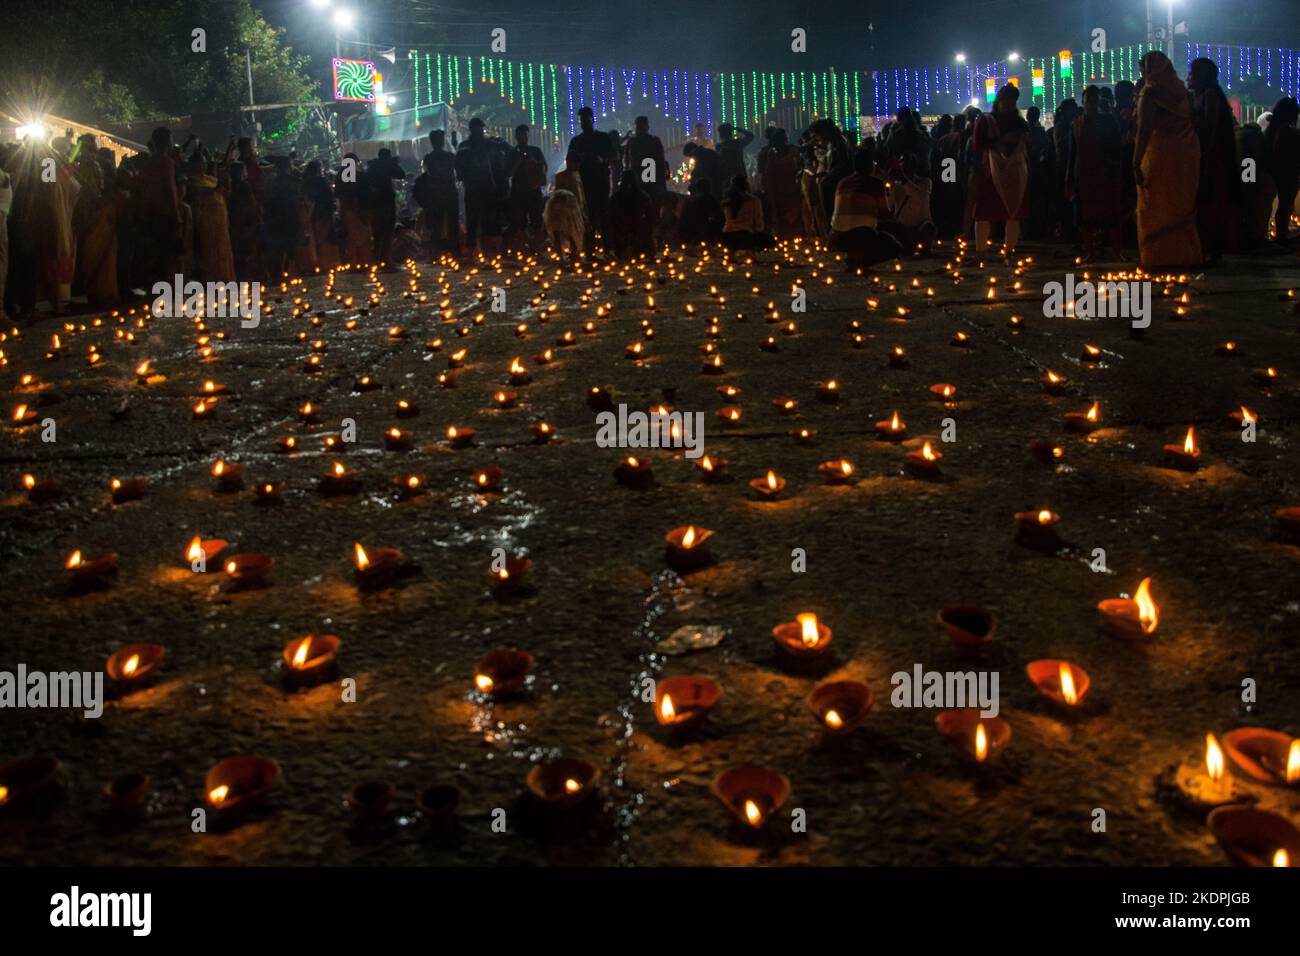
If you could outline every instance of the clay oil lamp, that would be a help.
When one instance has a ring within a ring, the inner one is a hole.
[[[710,357],[704,364],[702,368],[702,373],[706,375],[723,375],[726,371],[723,357],[719,354]]]
[[[139,500],[145,496],[148,486],[148,480],[143,478],[129,479],[124,480],[115,478],[110,481],[110,491],[112,504],[122,504]]]
[[[872,706],[872,695],[868,685],[855,681],[844,680],[826,682],[819,685],[808,695],[807,704],[827,734],[835,736],[847,734],[857,727],[867,716]]]
[[[395,341],[405,339],[407,336],[407,331],[400,326],[396,325],[388,327],[388,338]]]
[[[106,676],[117,686],[121,688],[141,686],[155,673],[165,655],[163,645],[150,643],[126,644],[107,658],[105,669]]]
[[[330,680],[337,670],[337,653],[341,641],[334,635],[309,635],[286,643],[282,653],[285,684],[291,687],[302,687]]]
[[[1300,543],[1300,507],[1287,507],[1276,510],[1275,519],[1281,532],[1295,542]]]
[[[852,484],[857,480],[855,466],[848,459],[836,459],[821,463],[819,469],[826,479],[828,484],[837,485],[845,485]]]
[[[941,473],[940,464],[942,454],[933,450],[931,442],[926,440],[921,449],[906,452],[904,466],[907,473],[913,477],[925,479],[934,479],[939,477]]]
[[[798,404],[797,400],[786,398],[777,398],[772,401],[773,407],[778,414],[786,415],[790,415],[796,412]]]
[[[298,439],[294,436],[284,436],[276,440],[277,447],[281,453],[289,454],[295,452],[298,448]]]
[[[453,425],[448,428],[446,434],[447,442],[448,446],[454,449],[462,449],[470,447],[474,444],[475,434],[475,430],[471,428],[458,428]]]
[[[713,558],[709,550],[708,541],[713,535],[712,530],[692,525],[671,529],[665,537],[666,549],[666,561],[673,570],[684,573],[700,569],[712,563]]]
[[[1045,464],[1055,464],[1064,458],[1064,448],[1050,441],[1036,440],[1031,442],[1028,447],[1032,456],[1037,460]]]
[[[155,373],[151,360],[145,360],[137,365],[135,372],[137,382],[142,385],[148,384],[150,379]]]
[[[1209,815],[1207,822],[1216,840],[1232,862],[1243,866],[1280,868],[1294,866],[1300,859],[1300,831],[1286,818],[1270,811],[1249,807],[1225,806],[1214,809]]]
[[[741,825],[752,831],[760,831],[772,816],[778,812],[789,798],[790,790],[789,780],[783,775],[765,768],[753,765],[741,765],[722,771],[712,780],[711,791]]]
[[[104,785],[100,792],[112,813],[124,815],[142,812],[145,802],[152,790],[152,781],[150,776],[137,770],[119,775]]]
[[[724,399],[730,401],[735,399],[742,393],[742,389],[738,386],[734,385],[726,385],[724,386],[719,386],[717,390],[718,394]]]
[[[770,469],[763,477],[751,479],[748,484],[760,500],[774,500],[780,495],[785,486],[785,479],[778,475]]]
[[[743,410],[738,406],[725,406],[717,411],[715,414],[724,428],[733,428],[741,425],[743,418]]]
[[[511,391],[498,391],[493,396],[492,403],[499,409],[504,410],[516,408],[518,404],[518,393]]]
[[[773,353],[781,351],[779,343],[776,338],[772,336],[768,336],[760,344],[760,350],[766,352]]]
[[[354,382],[353,390],[362,393],[378,390],[382,387],[378,381],[371,375],[363,375]]]
[[[1021,329],[1024,325],[1024,318],[1020,315],[1011,315],[1008,320],[1007,325],[1009,328],[1016,329]]]
[[[1256,384],[1263,385],[1271,385],[1276,384],[1278,376],[1278,372],[1276,368],[1270,367],[1257,369],[1252,370],[1252,378]]]
[[[624,354],[625,358],[629,360],[639,360],[646,357],[644,342],[638,341],[626,346]]]
[[[1200,448],[1195,444],[1194,428],[1189,427],[1182,445],[1172,444],[1163,445],[1163,449],[1167,466],[1180,471],[1195,472],[1199,466]]]
[[[995,758],[1011,739],[1011,728],[1009,723],[1000,717],[983,717],[975,707],[941,712],[936,718],[936,724],[940,732],[964,754],[978,764],[984,764]]]
[[[419,416],[419,405],[406,399],[399,399],[395,404],[395,414],[397,418],[402,419],[413,418]]]
[[[377,590],[387,587],[397,578],[402,569],[402,555],[399,549],[386,547],[366,549],[359,543],[354,543],[354,579],[358,588],[364,591]]]
[[[214,482],[214,490],[220,493],[236,492],[242,489],[245,469],[245,465],[218,460],[212,465],[211,472]]]
[[[283,503],[282,495],[284,484],[283,480],[258,482],[254,487],[254,502],[261,506],[275,506]],[[342,467],[336,464],[336,468]]]
[[[1217,345],[1215,350],[1217,355],[1226,356],[1233,356],[1239,354],[1239,348],[1236,342],[1230,340]]]
[[[16,406],[8,421],[8,425],[12,428],[20,429],[34,424],[37,420],[37,411],[24,403]]]
[[[323,370],[323,357],[318,352],[310,355],[304,360],[302,369],[305,374],[317,374]]]
[[[212,811],[228,817],[252,808],[264,802],[271,790],[281,777],[281,768],[277,762],[268,758],[253,756],[235,756],[224,759],[212,767],[205,776],[204,793],[207,806]]]
[[[345,803],[359,824],[373,824],[382,821],[387,814],[396,791],[392,784],[384,781],[366,781],[353,787],[346,796]]]
[[[683,730],[696,726],[703,721],[722,697],[722,688],[715,679],[704,676],[674,676],[657,681],[654,704],[656,721],[662,726],[677,730]]]
[[[1064,394],[1066,390],[1068,381],[1065,377],[1058,374],[1048,369],[1041,383],[1042,390],[1049,395],[1058,396]]]
[[[413,473],[396,476],[392,481],[397,497],[401,500],[406,500],[424,494],[424,481],[422,476]]]
[[[1079,666],[1063,660],[1049,659],[1031,661],[1026,668],[1026,673],[1041,695],[1058,704],[1071,708],[1081,705],[1090,687],[1090,680],[1086,672]]]
[[[1221,745],[1213,733],[1207,733],[1206,738],[1205,760],[1200,766],[1178,765],[1174,778],[1178,791],[1185,802],[1198,809],[1202,809],[1246,802],[1247,797],[1244,791],[1238,787],[1227,769],[1225,758]]]
[[[417,807],[433,824],[445,825],[454,820],[461,796],[459,788],[449,784],[439,784],[428,787],[421,791],[417,799]]]
[[[600,412],[613,410],[613,397],[608,387],[592,386],[587,392],[587,404],[593,411]]]
[[[504,470],[496,465],[473,472],[472,480],[475,488],[482,493],[491,493],[499,491],[504,478]]]
[[[554,361],[555,355],[553,348],[548,348],[534,356],[534,362],[539,365],[546,365],[550,364]]]
[[[28,501],[34,504],[41,504],[50,502],[62,497],[64,490],[61,483],[53,479],[38,479],[32,474],[23,474],[22,482]]]
[[[475,665],[474,685],[476,690],[482,694],[500,697],[517,692],[524,686],[533,666],[533,657],[526,652],[517,650],[494,650],[480,658]]]
[[[66,566],[73,591],[82,591],[93,590],[105,587],[116,577],[118,569],[118,557],[116,553],[106,552],[88,556],[83,554],[81,550],[76,550],[64,561]]]
[[[444,340],[440,338],[436,338],[426,341],[425,347],[428,352],[436,352],[441,350],[444,344]]]
[[[888,441],[895,442],[901,441],[906,437],[907,431],[906,425],[900,418],[895,409],[890,419],[875,422],[875,430],[878,438]]]
[[[614,469],[614,478],[620,484],[631,488],[642,489],[650,487],[653,483],[653,473],[649,461],[630,456],[619,462]]]
[[[60,760],[47,756],[28,756],[0,763],[0,814],[15,813],[44,809],[51,805],[60,792]]]
[[[905,349],[900,346],[895,346],[890,351],[888,357],[888,365],[892,368],[904,368],[908,367],[910,363]]]
[[[546,810],[559,814],[575,812],[584,807],[598,790],[601,775],[598,769],[585,761],[565,758],[558,758],[535,765],[529,772],[526,779],[526,787],[531,796]]]
[[[531,560],[525,557],[506,557],[503,567],[495,568],[490,567],[488,574],[490,587],[495,598],[502,600],[529,594],[532,590],[529,580],[531,569]]]
[[[1060,515],[1045,508],[1037,511],[1016,513],[1015,518],[1017,529],[1016,539],[1018,543],[1035,550],[1055,553],[1062,545],[1057,529],[1060,519]]]
[[[1155,634],[1159,621],[1159,609],[1151,597],[1149,588],[1150,582],[1149,576],[1141,581],[1132,599],[1122,598],[1107,599],[1100,602],[1097,607],[1103,618],[1106,630],[1114,636],[1129,640],[1138,640]]]
[[[217,398],[203,398],[192,407],[192,417],[196,420],[204,420],[212,418],[214,416],[217,404]]]
[[[1080,355],[1081,361],[1092,364],[1100,362],[1102,357],[1102,351],[1100,347],[1090,343],[1085,343],[1082,347]]]
[[[404,452],[412,450],[414,443],[413,433],[393,427],[384,432],[384,448],[389,451]]]
[[[214,539],[204,540],[199,536],[195,536],[190,543],[186,550],[185,557],[186,562],[195,572],[200,573],[207,571],[210,563],[216,559],[228,547],[228,542],[222,539]]]
[[[529,430],[533,433],[535,444],[545,444],[550,442],[554,438],[556,433],[554,427],[545,422],[537,422],[529,425]]]
[[[929,391],[946,403],[950,402],[955,398],[957,391],[956,387],[950,384],[944,383],[930,385]]]
[[[224,569],[233,589],[251,589],[267,585],[274,560],[268,555],[248,552],[234,555],[225,560]]]
[[[730,477],[727,473],[727,460],[720,458],[716,458],[706,454],[698,461],[697,466],[701,474],[701,479],[706,483],[719,483],[727,481]]]
[[[1243,405],[1237,410],[1229,413],[1229,418],[1236,423],[1240,428],[1249,425],[1254,425],[1258,423],[1258,415]]]
[[[795,621],[782,623],[773,628],[772,635],[779,651],[791,660],[803,662],[809,662],[824,656],[828,650],[833,636],[831,629],[818,621],[815,613],[799,613]]]
[[[959,330],[953,336],[950,341],[950,345],[954,347],[968,349],[973,347],[973,343],[968,333]]]
[[[817,433],[815,429],[803,428],[799,428],[790,433],[796,443],[800,445],[810,445],[814,443]]]
[[[957,605],[942,608],[938,613],[937,620],[939,624],[958,646],[964,648],[974,648],[990,643],[996,633],[997,621],[996,616],[990,611],[982,607],[967,605]]]
[[[839,401],[841,393],[838,383],[835,379],[831,379],[825,382],[818,383],[816,387],[816,395],[819,401],[829,403],[835,403]]]
[[[1294,786],[1300,783],[1300,739],[1292,738],[1285,734],[1264,728],[1246,727],[1227,732],[1222,744],[1235,765],[1252,778],[1264,783],[1280,786]]]
[[[468,348],[462,348],[453,352],[448,355],[447,368],[452,370],[464,368],[464,361],[468,352]]]
[[[1086,412],[1070,411],[1065,413],[1065,426],[1067,430],[1086,434],[1094,431],[1100,426],[1100,411],[1098,402],[1094,402],[1092,406]]]
[[[359,490],[359,481],[355,473],[340,462],[335,462],[327,473],[321,476],[318,488],[320,494],[327,496],[338,496],[354,494]]]

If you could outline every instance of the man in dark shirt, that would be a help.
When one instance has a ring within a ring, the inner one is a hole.
[[[729,183],[738,175],[748,179],[744,151],[754,138],[753,134],[747,130],[742,131],[741,136],[737,139],[733,125],[724,124],[718,127],[719,139],[715,149],[720,167],[721,180],[711,180],[715,182]]]
[[[713,184],[721,182],[722,170],[718,155],[714,150],[699,145],[689,140],[683,147],[683,153],[688,159],[693,161],[690,176],[690,182],[692,186],[703,180]]]
[[[661,139],[649,132],[649,119],[645,116],[638,116],[635,121],[635,132],[627,138],[624,147],[624,168],[634,174],[641,188],[653,199],[657,212],[664,202],[669,172]]]
[[[424,171],[417,180],[414,195],[424,214],[426,230],[435,251],[447,250],[456,255],[460,253],[459,198],[456,183],[455,156],[445,149],[445,130],[437,129],[429,132],[431,151],[424,156],[422,162]]]
[[[386,147],[379,151],[377,158],[369,163],[366,172],[366,197],[369,207],[374,248],[374,263],[388,263],[396,220],[396,196],[393,179],[405,179],[405,174],[399,162]]]
[[[606,226],[608,202],[610,191],[610,163],[615,157],[615,147],[607,134],[595,129],[593,109],[584,106],[578,111],[582,132],[570,140],[569,152],[578,154],[580,161],[579,170],[586,200],[588,221],[596,231],[602,231]]]
[[[476,117],[470,120],[468,138],[460,143],[455,159],[456,175],[465,187],[466,237],[468,251],[472,254],[482,236],[484,251],[489,252],[500,232],[500,203],[507,196],[508,182],[498,153],[503,145],[499,140],[490,140],[485,135],[485,125],[481,118]]]
[[[522,124],[515,129],[515,147],[510,153],[508,167],[510,183],[509,204],[509,231],[506,242],[513,249],[522,240],[526,246],[532,247],[542,230],[543,190],[547,180],[548,167],[543,152],[537,147],[529,144],[530,126]]]

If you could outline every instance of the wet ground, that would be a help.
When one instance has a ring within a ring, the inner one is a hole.
[[[1208,273],[1156,285],[1151,328],[1134,340],[1127,321],[1044,318],[1042,286],[1074,268],[1062,250],[1033,246],[1020,276],[999,260],[947,270],[953,250],[862,279],[808,247],[727,262],[718,254],[560,273],[552,262],[453,269],[434,264],[379,275],[379,304],[360,314],[376,283],[363,269],[336,278],[351,306],[325,298],[323,275],[266,295],[274,309],[255,330],[211,319],[213,357],[201,362],[191,321],[154,319],[125,342],[117,319],[44,321],[3,342],[7,411],[24,402],[57,424],[57,442],[42,443],[40,425],[4,428],[0,544],[9,617],[0,640],[0,669],[92,670],[125,643],[159,642],[167,652],[154,681],[116,696],[97,721],[66,709],[0,713],[0,758],[46,753],[62,760],[63,797],[48,812],[0,820],[0,861],[61,864],[1217,864],[1223,859],[1198,812],[1182,808],[1158,783],[1172,766],[1202,767],[1205,734],[1250,725],[1300,734],[1300,549],[1276,529],[1274,511],[1300,504],[1300,316],[1283,296],[1299,280],[1292,256],[1236,257]],[[611,386],[615,402],[706,413],[705,451],[728,460],[734,481],[707,485],[681,451],[631,450],[653,464],[654,487],[635,491],[611,476],[625,450],[597,447],[590,387]],[[934,710],[891,707],[890,674],[925,669],[997,671],[1011,742],[987,764],[975,767],[936,730]],[[284,772],[266,810],[232,827],[192,833],[208,767],[232,753],[274,757]],[[603,773],[597,812],[564,827],[538,818],[522,795],[531,765],[558,755],[587,760]],[[756,762],[790,778],[791,798],[760,835],[741,834],[708,787],[721,769]],[[724,697],[699,729],[670,735],[641,696],[645,677],[710,674]],[[338,682],[290,693],[283,688],[283,647],[309,632],[339,636],[339,677],[355,680],[355,702],[343,702]],[[232,592],[223,574],[194,574],[183,554],[195,534],[275,558],[270,587]],[[805,701],[820,680],[867,681],[876,706],[852,735],[828,738]],[[809,610],[834,631],[829,656],[812,674],[793,671],[775,654],[771,628]],[[1103,633],[1097,601],[1129,594],[1147,576],[1162,617],[1153,637],[1129,643]],[[1069,658],[1092,678],[1086,705],[1068,714],[1038,695],[1023,668],[1034,658]],[[475,660],[494,648],[524,648],[536,662],[523,693],[499,702],[474,691]],[[419,570],[391,588],[364,594],[353,583],[353,543],[398,548]],[[993,642],[962,653],[935,623],[939,607],[981,604],[999,617]],[[145,817],[129,825],[104,819],[100,787],[132,769],[153,778]],[[665,565],[664,533],[688,523],[712,529],[713,566],[679,577]],[[63,562],[73,550],[119,553],[119,575],[105,590],[71,595]],[[1016,543],[1014,514],[1043,508],[1059,512],[1064,549],[1047,555]],[[531,558],[533,593],[499,601],[487,581],[494,548]],[[396,786],[390,819],[358,827],[343,801],[351,787],[373,779]],[[416,811],[416,794],[436,782],[461,789],[459,826],[439,831]],[[721,627],[717,646],[670,655],[655,648],[680,627]],[[941,481],[908,478],[902,460],[928,436],[943,455]],[[1181,444],[1190,425],[1202,452],[1195,474],[1163,467],[1163,444]],[[323,498],[317,481],[338,460],[360,477],[358,494]],[[218,458],[247,467],[244,491],[214,494],[210,468]],[[21,492],[23,473],[63,483],[63,499],[35,505]],[[1099,401],[1102,427],[1088,436],[1065,432],[1062,417]],[[1296,791],[1242,783],[1264,805],[1298,816]],[[747,483],[773,469],[788,482],[778,501],[756,501]],[[876,439],[873,424],[897,410],[911,437],[902,446]],[[143,499],[113,505],[111,478],[148,478]],[[207,379],[229,388],[207,421],[192,414]],[[847,457],[859,480],[830,486],[818,464]],[[427,493],[396,501],[391,481],[406,472],[422,474]],[[493,464],[505,470],[501,492],[480,495],[471,474]],[[395,425],[414,433],[414,451],[385,451],[382,432]],[[357,440],[343,456],[320,450],[352,418]],[[283,480],[283,504],[259,507],[251,488]],[[1043,465],[1026,448],[1035,439],[1059,444],[1062,461]],[[1259,417],[1253,444],[1228,414],[1244,405]],[[438,385],[452,351],[469,349],[451,388]],[[1039,385],[1048,368],[1069,379],[1065,395],[1049,396]],[[725,374],[703,375],[704,343],[716,342]],[[448,448],[449,425],[478,431],[472,448]],[[723,428],[714,413],[728,403],[744,409],[740,426]],[[509,387],[506,370],[517,355],[533,381]],[[528,426],[545,420],[559,438],[536,444]],[[816,384],[835,378],[840,401],[819,402]],[[791,282],[806,286],[806,313],[792,312]],[[517,390],[518,408],[494,408],[494,392]],[[492,286],[506,288],[506,312],[490,311]],[[397,400],[419,403],[418,417],[396,419]],[[891,347],[904,346],[911,364],[889,368]],[[1174,298],[1187,291],[1188,316],[1173,320]],[[936,382],[957,387],[951,403],[930,393]],[[297,410],[311,400],[320,423],[303,424]],[[795,428],[816,429],[811,446],[791,440]],[[317,338],[322,371],[303,370]],[[142,384],[134,371],[147,358],[157,375]],[[1081,361],[1085,342],[1102,348],[1099,362]],[[1271,365],[1278,377],[1260,385],[1251,372]],[[1254,705],[1241,701],[1247,677],[1259,688]],[[284,454],[275,440],[293,435],[300,450]]]

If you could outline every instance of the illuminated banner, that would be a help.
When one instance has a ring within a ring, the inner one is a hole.
[[[368,61],[336,58],[332,60],[334,100],[342,101],[374,103],[376,99],[376,70],[374,62]]]

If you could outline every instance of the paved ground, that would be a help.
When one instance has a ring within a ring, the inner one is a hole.
[[[384,273],[378,307],[358,315],[374,285],[363,271],[338,276],[352,308],[324,298],[322,276],[288,290],[256,330],[218,319],[214,359],[200,364],[190,322],[156,319],[124,343],[115,319],[62,331],[49,319],[3,342],[8,409],[25,402],[57,422],[57,442],[41,443],[39,426],[4,429],[0,546],[10,619],[0,639],[0,669],[93,670],[124,643],[152,640],[167,648],[156,682],[111,701],[99,721],[66,711],[4,711],[1,757],[49,753],[64,761],[65,798],[46,816],[0,820],[0,861],[45,863],[1214,864],[1223,859],[1198,814],[1181,808],[1157,783],[1169,767],[1202,765],[1205,734],[1252,724],[1300,734],[1300,551],[1274,528],[1275,509],[1300,504],[1298,316],[1282,297],[1298,278],[1291,256],[1236,257],[1204,276],[1156,286],[1152,326],[1136,341],[1126,321],[1044,318],[1042,286],[1074,268],[1061,250],[1029,247],[1019,295],[1008,265],[963,261],[957,285],[939,257],[862,279],[806,246],[745,261],[690,255],[580,275],[549,264]],[[677,410],[706,412],[705,451],[728,460],[735,482],[706,485],[680,452],[649,450],[656,486],[629,490],[611,476],[623,451],[598,447],[587,390],[599,384],[636,410],[666,399]],[[936,730],[933,710],[892,708],[890,675],[915,667],[996,671],[1012,739],[992,764],[973,770]],[[268,811],[224,832],[190,832],[208,766],[239,752],[276,758],[285,773]],[[589,760],[604,773],[601,813],[563,833],[536,823],[520,798],[530,764],[560,754]],[[738,834],[708,786],[717,771],[749,761],[786,773],[807,833],[791,833],[786,811],[759,838]],[[707,724],[691,734],[666,735],[640,696],[643,677],[708,673],[725,692]],[[340,637],[340,676],[356,679],[357,702],[341,703],[338,684],[285,693],[279,656],[287,641],[313,631]],[[182,555],[196,533],[275,558],[271,587],[231,593],[222,574],[193,574]],[[876,708],[849,738],[826,739],[804,698],[827,678],[865,680]],[[809,609],[834,630],[832,658],[815,674],[792,673],[774,654],[771,627]],[[1094,606],[1149,577],[1162,615],[1157,635],[1135,645],[1104,635]],[[536,666],[524,695],[495,703],[473,692],[474,661],[503,646],[529,650]],[[1063,717],[1025,678],[1027,661],[1069,658],[1092,677],[1086,707]],[[420,568],[398,588],[362,595],[353,584],[352,544],[397,547]],[[98,788],[124,770],[147,771],[155,782],[146,819],[131,827],[105,823]],[[712,529],[716,564],[681,581],[665,569],[663,534],[689,522]],[[982,604],[1000,618],[992,644],[962,655],[934,622],[938,608]],[[120,554],[118,579],[102,592],[70,596],[62,562],[76,548]],[[367,779],[396,785],[392,826],[351,827],[343,795]],[[414,813],[415,794],[436,781],[462,789],[461,828],[434,836]],[[535,594],[496,601],[485,576],[495,547],[532,558]],[[257,507],[251,491],[214,495],[209,470],[217,457],[245,464],[249,483],[283,480],[283,506]],[[1046,507],[1058,512],[1066,550],[1048,556],[1016,544],[1014,513]],[[656,653],[656,644],[684,624],[725,627],[720,645],[680,656]],[[902,459],[925,435],[943,452],[943,481],[904,476]],[[1195,475],[1162,468],[1162,444],[1181,442],[1192,425],[1203,453]],[[360,494],[322,498],[316,480],[337,459],[359,474]],[[533,375],[514,410],[491,405],[517,355]],[[34,505],[20,492],[24,472],[65,485],[61,502]],[[789,482],[781,501],[755,502],[746,482],[773,468]],[[1064,432],[1062,415],[1100,403],[1102,427],[1088,437]],[[345,456],[323,455],[319,438],[353,418],[358,441]],[[875,439],[873,424],[897,409],[913,437],[901,447]],[[229,388],[209,421],[194,421],[192,408],[209,378]],[[842,456],[856,465],[856,484],[829,486],[817,465]],[[428,494],[395,502],[389,482],[404,471],[423,474]],[[144,499],[113,506],[111,478],[149,478]],[[1297,817],[1295,792],[1248,785],[1258,800]],[[493,464],[505,470],[502,493],[479,495],[470,474]],[[1259,415],[1257,442],[1245,443],[1228,413],[1244,405]],[[414,452],[384,451],[381,433],[395,424],[414,432]],[[726,374],[701,374],[710,316]],[[307,375],[301,331],[326,343],[321,373]],[[1060,443],[1063,462],[1045,466],[1026,450],[1033,439]],[[442,438],[449,424],[478,430],[474,447],[452,451]],[[1067,394],[1049,397],[1039,385],[1047,368],[1069,377]],[[451,389],[436,382],[458,347],[469,351]],[[646,319],[655,330],[639,362],[624,358]],[[727,403],[744,409],[740,427],[722,429],[714,412]],[[527,426],[545,419],[560,438],[536,445]],[[164,379],[140,385],[133,370],[146,358]],[[792,313],[790,284],[806,286],[807,313]],[[818,402],[816,384],[838,381],[841,401]],[[1188,321],[1171,320],[1174,296],[1190,293]],[[491,287],[506,287],[507,313],[489,311]],[[321,423],[301,424],[296,409],[312,400]],[[418,417],[395,419],[400,398],[419,403]],[[1276,384],[1257,385],[1252,369],[1276,366]],[[886,366],[894,345],[908,350],[908,368]],[[1241,703],[1243,679],[1257,681],[1258,703]],[[957,386],[951,404],[930,393],[936,382]],[[765,321],[769,301],[797,335]],[[298,435],[300,451],[281,454],[276,438]],[[809,447],[790,439],[798,426],[818,431]],[[56,362],[42,359],[57,331],[64,349]],[[1093,808],[1107,810],[1107,832],[1092,832]],[[1101,346],[1101,361],[1081,362],[1084,342]],[[955,442],[938,442],[945,417],[955,421]],[[505,809],[506,833],[492,832],[493,809]],[[794,548],[806,551],[806,572],[791,571]],[[1091,569],[1093,548],[1105,549],[1105,573]],[[412,279],[428,303],[402,296]],[[383,387],[356,392],[363,374]],[[797,399],[792,416],[772,402]]]

